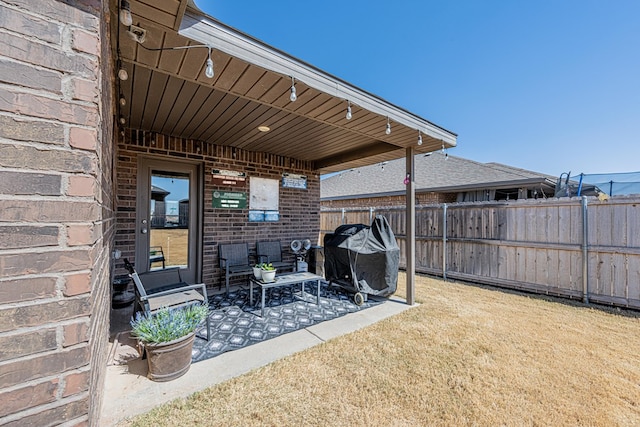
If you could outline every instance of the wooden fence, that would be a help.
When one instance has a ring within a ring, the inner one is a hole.
[[[617,197],[602,201],[595,198],[545,199],[504,202],[463,203],[420,206],[416,207],[416,271],[450,278],[572,298],[624,307],[640,309],[640,196],[628,197]],[[339,225],[347,223],[360,223],[369,224],[375,215],[384,215],[390,223],[401,249],[401,267],[406,266],[406,225],[405,208],[380,207],[363,209],[321,209],[321,234],[330,233]]]

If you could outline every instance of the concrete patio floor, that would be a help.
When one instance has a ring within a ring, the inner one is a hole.
[[[184,376],[166,383],[153,382],[146,377],[147,370],[146,361],[133,357],[134,349],[129,347],[129,362],[125,364],[110,364],[107,368],[103,403],[100,421],[100,426],[112,426],[127,418],[147,412],[157,406],[178,398],[184,398],[196,392],[238,376],[277,360],[343,335],[353,332],[411,308],[403,299],[391,297],[379,305],[270,339],[263,342],[225,353],[207,360],[192,364],[190,369]],[[117,337],[123,337],[127,334],[121,334]],[[123,351],[121,344],[118,351]]]

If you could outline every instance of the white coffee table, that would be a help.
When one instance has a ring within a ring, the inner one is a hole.
[[[320,306],[320,283],[323,277],[309,272],[297,272],[276,276],[274,282],[265,282],[257,279],[253,276],[250,277],[250,304],[253,305],[253,285],[255,284],[262,289],[261,296],[261,317],[264,317],[265,293],[265,289],[301,283],[301,288],[302,298],[305,299],[304,283],[308,281],[316,281],[317,287],[317,297],[316,304]]]

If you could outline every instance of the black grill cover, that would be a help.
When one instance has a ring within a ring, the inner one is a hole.
[[[370,226],[362,224],[343,225],[339,227],[331,234],[326,234],[324,238],[325,264],[325,275],[326,279],[352,289],[356,291],[374,295],[387,296],[395,292],[397,284],[400,250],[393,233],[385,217],[378,214]]]

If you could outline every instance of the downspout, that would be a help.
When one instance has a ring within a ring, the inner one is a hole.
[[[581,197],[582,215],[583,226],[582,235],[582,265],[583,287],[583,302],[588,305],[589,301],[588,264],[588,232],[587,199],[586,195]]]
[[[443,279],[446,280],[447,278],[447,260],[446,256],[447,252],[447,205],[445,202],[443,205],[443,240],[442,261]]]

